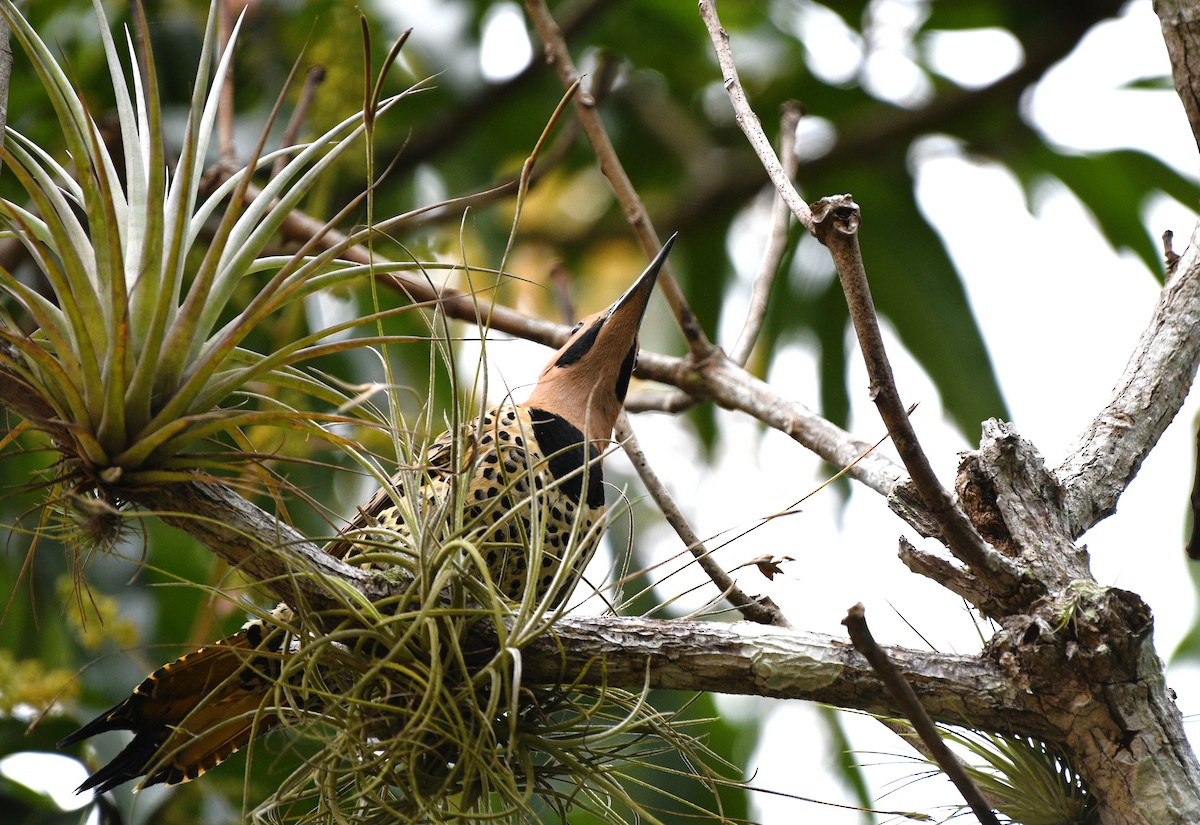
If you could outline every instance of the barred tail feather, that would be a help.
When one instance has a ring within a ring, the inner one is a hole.
[[[135,737],[116,757],[82,783],[76,793],[94,788],[99,794],[145,774],[139,788],[160,783],[175,784],[188,781],[211,769],[274,725],[274,716],[257,714],[273,688],[272,673],[278,673],[278,662],[265,650],[278,652],[286,636],[282,630],[268,631],[262,622],[253,622],[227,639],[191,652],[151,673],[126,699],[57,743],[60,749],[109,730],[130,730]]]

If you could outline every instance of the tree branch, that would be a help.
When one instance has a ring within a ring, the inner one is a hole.
[[[972,568],[976,575],[987,578],[991,589],[1001,596],[1017,595],[1019,579],[1014,565],[988,545],[938,480],[920,444],[899,394],[882,338],[858,244],[859,210],[849,195],[820,200],[813,208],[814,234],[831,252],[847,302],[871,384],[870,392],[893,443],[909,471],[923,503],[935,518],[941,535],[954,555]]]
[[[386,584],[361,568],[348,565],[282,522],[217,481],[159,485],[152,488],[121,489],[124,498],[145,508],[164,522],[195,538],[212,552],[284,601],[300,604],[298,595],[316,608],[336,604],[330,595],[328,582],[333,578],[357,590],[369,601],[382,600],[390,591]]]
[[[1110,400],[1083,433],[1055,473],[1064,491],[1063,505],[1072,535],[1076,537],[1116,510],[1117,501],[1180,408],[1193,383],[1200,360],[1200,222],[1192,233],[1190,244],[1178,261],[1175,273],[1161,291],[1157,305],[1114,390]]]
[[[902,675],[875,640],[866,621],[864,606],[860,603],[851,608],[842,622],[847,629],[856,650],[864,656],[886,686],[898,706],[909,720],[931,757],[958,789],[981,825],[999,825],[998,818],[967,773],[962,763],[949,748],[924,709],[911,685]]]
[[[765,596],[751,597],[742,590],[728,573],[717,563],[678,507],[673,498],[654,472],[640,447],[626,414],[622,412],[617,421],[615,435],[664,517],[727,601],[742,613],[746,620],[783,627],[791,627],[781,610],[770,598]]]
[[[782,432],[832,465],[851,468],[849,475],[889,499],[898,492],[906,478],[904,469],[881,452],[871,450],[872,443],[855,437],[801,403],[781,397],[771,387],[730,360],[716,348],[701,362],[644,351],[639,354],[636,376],[681,388],[692,401],[708,399],[727,409],[740,411]],[[415,301],[435,303],[451,318],[471,323],[477,323],[477,305],[471,296],[450,288],[439,289],[425,279],[401,272],[376,276],[384,284],[402,292]],[[488,309],[489,328],[554,348],[561,346],[570,334],[570,326],[526,315],[498,303]],[[281,229],[294,238],[315,239],[314,250],[327,249],[345,242],[346,235],[301,211],[293,209]],[[931,520],[920,502],[909,498],[890,502],[897,514],[928,536]],[[352,262],[386,264],[388,260],[363,245],[349,246],[338,256]],[[258,194],[252,186],[246,196],[251,199]]]
[[[537,639],[523,649],[523,677],[541,683],[568,683],[582,675],[588,683],[640,690],[646,684],[648,659],[650,688],[766,696],[781,699],[804,699],[894,716],[895,703],[868,663],[845,641],[829,635],[747,622],[730,623],[648,619],[635,617],[576,617],[568,615],[555,622],[551,633]],[[1038,698],[1015,693],[1003,667],[985,657],[927,652],[887,646],[883,648],[913,687],[923,706],[936,721],[1030,734],[1052,739],[1062,736],[1038,708]]]
[[[644,205],[622,165],[596,108],[594,99],[587,92],[575,96],[574,106],[598,161],[600,169],[609,183],[627,219],[634,229],[648,258],[653,258],[662,246]],[[526,9],[544,44],[546,59],[556,70],[564,87],[568,88],[580,81],[580,75],[573,62],[562,31],[542,0],[526,0]],[[695,359],[702,360],[714,349],[688,304],[668,262],[661,268],[658,284],[668,302]]]
[[[771,222],[768,239],[753,286],[746,319],[739,337],[730,351],[731,360],[741,366],[745,366],[758,339],[766,313],[770,292],[784,254],[787,250],[791,213],[784,198],[776,191],[772,199]],[[780,153],[783,172],[790,180],[795,177],[799,164],[796,148],[796,130],[803,113],[802,107],[797,103],[791,102],[784,106],[780,129]]]
[[[801,224],[811,231],[813,227],[813,219],[808,205],[798,193],[775,153],[773,147],[763,131],[759,120],[750,105],[740,82],[731,51],[728,34],[721,25],[714,0],[699,0],[699,12],[709,32],[722,73],[725,87],[734,109],[736,121],[759,158],[770,179],[781,196]]]
[[[1154,0],[1153,7],[1159,19],[1172,68],[1175,88],[1183,105],[1198,147],[1200,149],[1200,12],[1195,3],[1188,0]]]

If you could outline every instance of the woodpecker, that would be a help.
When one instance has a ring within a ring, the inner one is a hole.
[[[427,454],[419,494],[432,504],[445,497],[464,472],[468,473],[464,509],[465,529],[483,552],[496,589],[507,598],[519,600],[529,581],[537,598],[565,599],[577,576],[562,577],[551,595],[561,555],[571,538],[594,540],[593,526],[604,514],[604,499],[600,458],[623,404],[637,357],[639,328],[660,269],[674,241],[673,235],[634,284],[607,309],[581,320],[545,367],[527,401],[521,404],[505,403],[472,421],[456,450],[452,432],[435,439]],[[139,787],[186,782],[211,769],[274,725],[274,715],[257,713],[270,699],[272,662],[295,641],[284,629],[294,618],[289,607],[280,604],[271,624],[254,619],[232,636],[182,656],[149,675],[130,696],[59,742],[60,749],[109,730],[129,730],[135,737],[114,759],[87,778],[77,790],[102,793],[144,774]],[[405,537],[406,525],[393,495],[405,495],[399,475],[388,488],[380,489],[325,550],[339,557],[352,556],[360,546]],[[536,570],[530,571],[525,552],[534,528],[542,533]],[[538,514],[531,517],[530,500],[539,501]]]

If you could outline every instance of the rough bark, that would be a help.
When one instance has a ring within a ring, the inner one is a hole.
[[[1102,823],[1180,823],[1200,821],[1200,766],[1184,735],[1181,716],[1165,683],[1164,667],[1153,647],[1151,611],[1135,593],[1099,585],[1089,571],[1087,552],[1074,544],[1071,521],[1063,505],[1065,495],[1035,449],[1007,424],[992,421],[985,424],[982,448],[966,457],[959,473],[958,493],[970,517],[999,551],[1019,561],[1027,576],[1038,578],[1050,595],[1027,611],[1015,610],[1001,622],[1002,628],[989,643],[984,653],[1008,671],[1010,688],[1027,690],[1059,735],[1051,739],[1064,748],[1099,803]]]
[[[1176,90],[1182,102],[1194,136],[1200,149],[1200,51],[1196,48],[1200,40],[1200,8],[1189,0],[1155,0],[1154,9],[1160,21],[1166,46],[1171,62]]]

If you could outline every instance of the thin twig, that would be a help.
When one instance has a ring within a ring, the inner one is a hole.
[[[1192,513],[1192,523],[1191,534],[1186,545],[1187,555],[1194,560],[1200,560],[1200,428],[1196,434],[1195,473],[1192,490],[1190,496],[1190,502]]]
[[[234,163],[236,155],[234,140],[234,66],[230,62],[220,94],[218,105],[219,156],[222,163],[229,164]],[[232,15],[229,0],[218,3],[218,19],[219,57],[227,51],[232,31]]]
[[[281,146],[286,147],[295,145],[300,129],[306,119],[308,111],[315,97],[317,89],[324,81],[326,72],[324,66],[313,66],[308,71],[298,100],[281,141]],[[291,155],[280,155],[276,160],[270,173],[271,180],[280,173],[290,159]]]
[[[629,423],[627,416],[623,411],[617,421],[614,432],[617,441],[621,444],[648,491],[669,523],[725,598],[749,621],[790,628],[791,624],[787,621],[779,607],[767,597],[749,597],[713,558],[676,504],[673,498],[651,467]]]
[[[858,244],[859,208],[848,195],[821,199],[813,206],[814,234],[831,252],[847,302],[871,384],[871,396],[925,506],[931,511],[951,552],[981,575],[986,571],[999,594],[1016,594],[1019,578],[1012,563],[987,544],[938,480],[920,444],[898,392],[879,326]]]
[[[13,59],[10,41],[10,27],[6,19],[0,16],[0,148],[4,145],[5,134],[7,119],[7,111]]]
[[[745,135],[781,196],[801,224],[812,231],[813,219],[808,205],[796,190],[775,152],[748,100],[740,81],[732,55],[728,33],[722,27],[716,11],[715,0],[699,0],[699,12],[708,29],[723,76],[725,88],[733,106],[737,123]]]
[[[946,744],[918,699],[910,683],[904,678],[875,641],[866,622],[864,606],[860,603],[850,608],[842,623],[847,629],[854,646],[867,660],[911,723],[937,764],[958,789],[982,825],[1000,825],[997,817],[967,773],[963,765]]]
[[[758,272],[754,281],[745,323],[737,341],[730,353],[731,360],[741,366],[745,366],[757,340],[766,314],[769,295],[784,254],[787,249],[788,234],[791,212],[781,194],[777,190],[773,201],[770,233]],[[803,114],[803,108],[795,101],[785,104],[781,119],[780,152],[784,174],[791,180],[798,170],[799,162],[796,150],[796,129]]]
[[[575,109],[595,154],[601,171],[608,181],[620,205],[638,237],[647,256],[652,257],[657,254],[661,246],[646,209],[622,165],[596,108],[594,97],[582,91],[574,100]],[[571,58],[563,33],[542,0],[526,0],[526,9],[543,42],[547,61],[554,66],[565,88],[578,83],[581,77]],[[658,284],[680,326],[694,359],[699,361],[709,357],[714,348],[688,305],[668,262],[660,272]]]
[[[625,405],[625,409],[631,412],[643,412],[650,411],[677,414],[685,411],[697,405],[701,400],[679,389],[668,393],[654,392],[640,392],[627,398]]]
[[[544,66],[536,61],[531,61],[520,73],[498,84],[485,84],[473,92],[464,90],[465,96],[450,101],[421,124],[415,124],[411,134],[402,132],[392,137],[389,145],[379,147],[383,155],[401,153],[396,166],[397,173],[405,177],[414,169],[442,157],[455,158],[463,142],[492,127],[490,120],[496,112],[507,112],[522,104],[518,96],[544,80]],[[566,36],[570,37],[580,32],[615,7],[611,0],[568,0],[557,7],[558,20]],[[381,142],[388,140],[388,135],[380,135]]]

